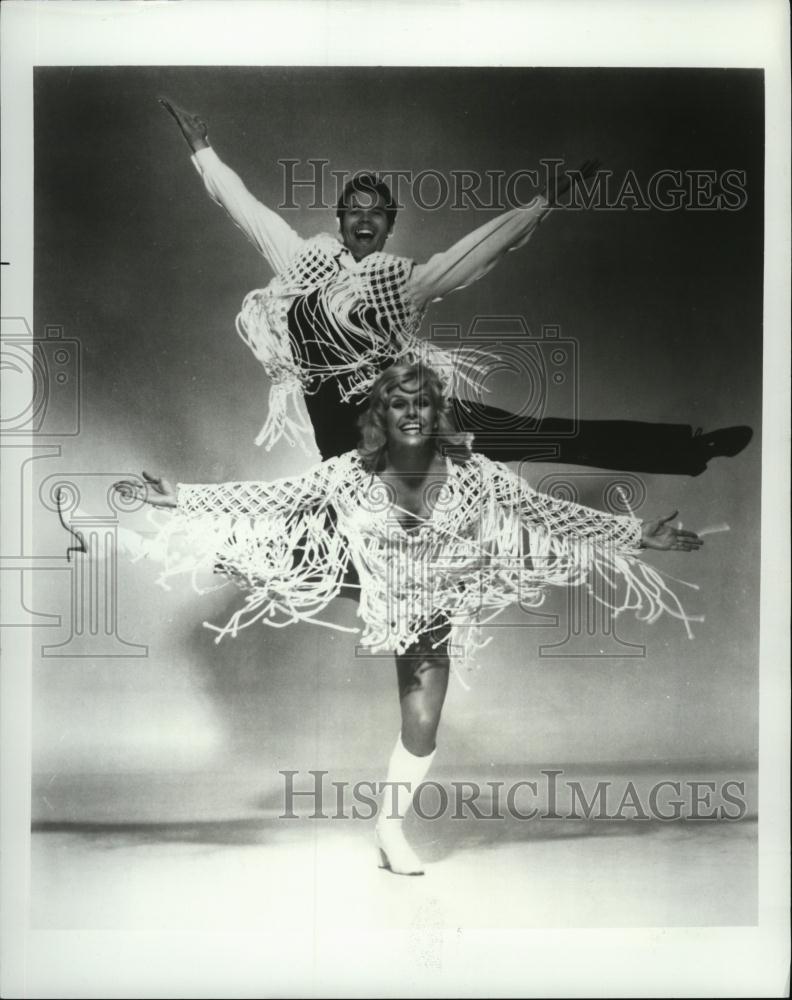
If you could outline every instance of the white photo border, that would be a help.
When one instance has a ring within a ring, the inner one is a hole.
[[[783,0],[712,0],[627,3],[583,0],[444,3],[197,2],[191,3],[11,1],[2,5],[2,202],[3,316],[33,317],[33,67],[41,65],[262,65],[649,66],[762,68],[765,74],[766,122],[761,648],[760,692],[759,909],[757,927],[478,931],[446,932],[443,975],[425,987],[419,974],[394,984],[393,996],[430,989],[434,995],[495,996],[782,996],[788,986],[789,924],[789,419],[790,184],[789,11]],[[2,705],[2,950],[0,960],[2,996],[100,996],[115,982],[118,996],[306,995],[369,994],[381,985],[383,955],[393,969],[413,945],[414,933],[377,932],[351,942],[342,934],[310,942],[228,933],[36,931],[27,926],[30,807],[30,636],[15,628],[3,636]],[[357,971],[332,978],[343,954]]]

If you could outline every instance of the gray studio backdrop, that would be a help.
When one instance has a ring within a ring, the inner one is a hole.
[[[667,618],[650,627],[625,617],[612,636],[562,647],[568,628],[566,595],[554,595],[543,610],[561,617],[559,623],[515,611],[502,617],[475,673],[463,675],[470,692],[452,681],[441,733],[444,757],[460,765],[683,761],[746,764],[756,755],[762,326],[762,77],[753,71],[438,69],[60,68],[38,69],[35,80],[35,333],[70,341],[81,396],[77,433],[62,437],[77,401],[52,389],[42,438],[60,449],[28,465],[27,488],[45,493],[49,476],[80,476],[85,507],[102,510],[108,481],[143,468],[185,482],[270,478],[300,472],[315,461],[281,442],[270,454],[253,445],[267,408],[267,377],[233,330],[243,295],[271,279],[267,265],[206,194],[177,129],[155,100],[162,93],[204,116],[217,152],[271,208],[284,201],[284,158],[305,178],[308,159],[324,159],[333,170],[519,171],[552,157],[573,165],[597,156],[618,180],[631,169],[642,184],[659,170],[745,171],[747,198],[737,210],[625,210],[559,212],[547,219],[528,246],[510,255],[480,282],[434,306],[426,322],[467,328],[476,316],[522,316],[536,337],[550,324],[578,343],[577,397],[554,396],[554,415],[688,423],[708,429],[740,423],[754,427],[754,442],[738,458],[717,460],[699,477],[643,476],[640,515],[670,513],[676,506],[693,529],[728,523],[732,531],[711,536],[700,555],[652,554],[650,561],[701,588],[676,587],[688,611],[706,616],[690,641],[680,623]],[[120,564],[114,581],[118,618],[104,647],[87,637],[74,644],[73,564],[60,564],[68,538],[42,503],[34,527],[34,548],[50,567],[28,575],[27,602],[38,614],[62,616],[34,633],[34,770],[42,777],[80,772],[221,770],[245,760],[272,774],[280,767],[382,768],[399,723],[392,661],[355,657],[353,637],[305,625],[278,631],[256,626],[216,646],[203,621],[224,622],[241,599],[232,588],[203,598],[178,583],[170,593],[156,587],[153,566]],[[423,261],[493,215],[487,210],[428,209],[408,198],[388,249]],[[583,502],[598,505],[612,474],[537,463],[528,472],[534,486],[563,473]],[[330,208],[310,210],[311,192],[300,188],[286,219],[304,236],[336,228]],[[498,403],[518,405],[525,385],[505,372],[497,386]],[[330,614],[339,623],[355,624],[355,607],[340,601]]]

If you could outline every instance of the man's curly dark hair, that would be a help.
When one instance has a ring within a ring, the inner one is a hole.
[[[399,206],[396,202],[388,185],[375,174],[369,173],[362,173],[352,177],[345,185],[337,203],[336,216],[340,222],[348,209],[351,196],[355,193],[363,193],[371,197],[378,196],[382,198],[389,231],[393,228]]]

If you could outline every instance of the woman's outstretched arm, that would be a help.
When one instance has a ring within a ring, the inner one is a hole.
[[[570,538],[607,542],[625,550],[634,551],[640,548],[670,550],[697,551],[704,543],[695,532],[673,527],[670,523],[678,514],[678,510],[664,518],[642,521],[631,515],[616,515],[552,497],[531,488],[529,484],[504,466],[485,459],[482,472],[493,479],[497,500],[518,510],[526,527],[546,529],[549,533]]]
[[[300,476],[284,478],[270,482],[248,481],[213,484],[177,484],[175,488],[166,480],[142,472],[142,481],[124,480],[115,484],[115,488],[126,495],[157,507],[175,509],[187,516],[213,513],[252,517],[285,514],[320,507],[327,502],[337,484],[349,479],[349,460],[344,456],[319,464]]]
[[[237,174],[221,161],[209,143],[207,124],[197,115],[186,111],[162,96],[158,101],[175,120],[192,152],[192,160],[203,180],[210,197],[220,205],[265,258],[276,273],[280,272],[305,241],[276,213],[257,200],[248,190]]]
[[[552,182],[544,194],[536,197],[528,205],[515,208],[494,218],[472,232],[445,251],[434,255],[424,264],[415,266],[408,282],[407,291],[417,307],[422,308],[452,291],[465,287],[486,274],[505,254],[526,244],[543,220],[570,186],[568,178],[563,174],[560,180]],[[598,161],[586,161],[580,169],[580,175],[586,179],[593,175],[599,167]]]

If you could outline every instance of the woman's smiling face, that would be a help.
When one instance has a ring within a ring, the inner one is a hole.
[[[389,446],[397,445],[402,447],[406,446],[425,445],[427,439],[435,430],[437,411],[430,392],[414,380],[396,388],[390,393],[386,413],[386,429]]]

